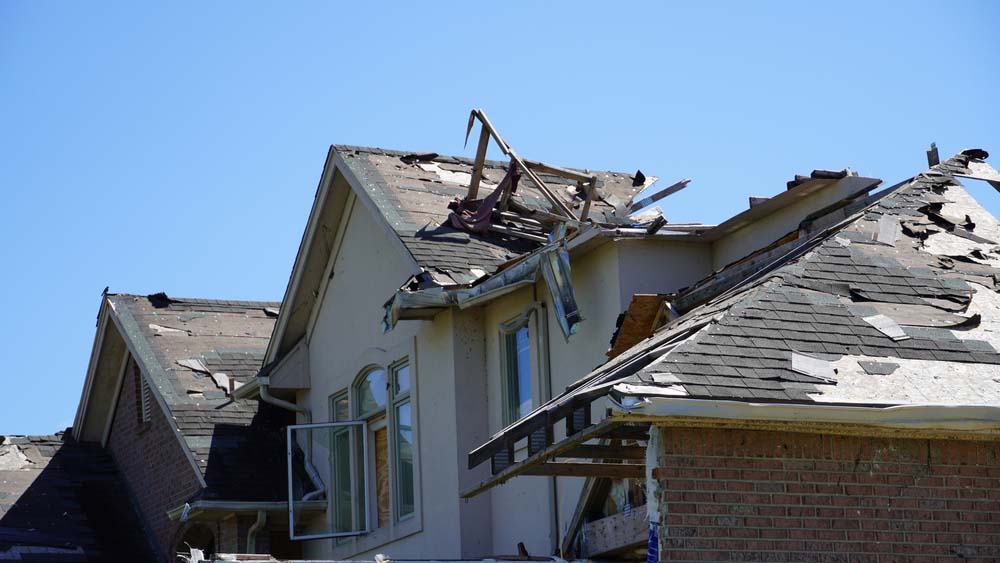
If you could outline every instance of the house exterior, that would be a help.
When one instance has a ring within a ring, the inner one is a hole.
[[[940,163],[930,154],[931,168],[895,186],[809,216],[789,236],[712,274],[669,299],[679,316],[580,381],[578,385],[495,436],[470,454],[470,466],[491,461],[493,476],[464,494],[471,497],[523,474],[587,474],[592,476],[574,519],[575,535],[566,550],[580,557],[626,552],[635,547],[662,561],[756,560],[767,561],[995,561],[1000,555],[1000,481],[1000,286],[1000,224],[969,195],[957,178],[984,180],[1000,191],[1000,175],[985,162],[987,152],[973,148]],[[638,522],[607,507],[622,478],[645,478],[645,490],[632,491],[646,508]],[[596,402],[608,408],[604,415],[561,440],[551,427]],[[539,427],[558,437],[539,442],[530,458],[511,460],[506,452],[535,437]]]
[[[513,164],[336,145],[330,151],[260,377],[235,392],[235,397],[262,397],[295,412],[302,427],[291,430],[293,457],[319,474],[319,481],[292,478],[292,526],[302,541],[304,556],[313,559],[369,559],[382,552],[395,559],[466,559],[518,554],[633,557],[637,545],[646,556],[645,460],[650,424],[622,417],[604,397],[619,390],[581,378],[600,365],[603,373],[632,359],[635,348],[608,361],[609,339],[621,350],[647,338],[658,325],[684,323],[684,312],[745,281],[761,267],[801,247],[806,239],[843,221],[869,202],[880,181],[847,171],[819,171],[791,182],[788,189],[719,225],[651,225],[638,221],[632,202],[656,190],[642,174],[594,173],[530,163],[540,181],[578,218],[589,210],[595,220],[574,223],[568,234],[549,239],[509,233],[520,218],[502,214],[486,234],[455,226],[448,209],[462,210],[477,179],[483,190],[503,191]],[[536,219],[560,207],[523,177],[508,207],[514,215]],[[631,537],[612,539],[598,553],[581,546],[581,534],[600,535],[597,520],[614,516],[633,519]],[[553,463],[552,447],[578,458],[617,455],[627,463]],[[328,499],[326,514],[300,515],[294,507],[310,494]],[[592,195],[573,175],[595,178]],[[656,314],[640,311],[646,297],[656,304]],[[647,326],[634,331],[633,320],[644,318]],[[583,397],[580,403],[562,401],[563,396]]]
[[[285,468],[282,427],[293,420],[287,411],[251,400],[233,401],[231,392],[254,376],[259,369],[278,311],[276,303],[172,298],[162,293],[147,296],[107,293],[102,296],[94,347],[71,439],[101,450],[113,460],[137,515],[134,520],[147,539],[156,561],[173,562],[192,547],[209,552],[273,553],[286,558],[298,557],[300,549],[287,541],[283,487]]]

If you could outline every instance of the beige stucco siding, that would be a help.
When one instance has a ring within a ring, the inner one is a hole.
[[[365,208],[356,203],[349,212],[342,242],[332,269],[332,276],[321,299],[315,323],[308,335],[311,390],[299,396],[308,403],[316,421],[330,420],[329,397],[350,387],[363,369],[371,364],[386,365],[405,357],[410,359],[414,395],[418,464],[425,463],[417,472],[417,524],[406,522],[394,530],[380,529],[365,537],[334,548],[331,540],[306,541],[306,556],[310,558],[369,557],[378,550],[390,553],[395,558],[415,558],[427,553],[458,558],[461,554],[459,538],[452,532],[458,527],[457,465],[453,462],[458,456],[455,432],[455,393],[450,313],[439,315],[435,322],[405,322],[389,333],[383,333],[380,323],[383,302],[409,274],[406,263],[396,247],[389,244],[386,233]],[[317,454],[317,466],[328,469]]]

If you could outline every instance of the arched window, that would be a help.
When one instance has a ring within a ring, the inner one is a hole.
[[[388,387],[386,379],[386,371],[378,366],[365,370],[355,385],[357,401],[357,417],[362,418],[383,414],[386,406]]]
[[[410,518],[416,512],[415,456],[415,423],[412,402],[412,376],[408,360],[404,358],[389,365],[371,365],[361,371],[350,388],[331,397],[332,421],[339,422],[354,420],[366,422],[368,451],[367,460],[357,445],[358,437],[352,447],[347,428],[335,432],[331,446],[334,497],[338,499],[351,498],[354,504],[338,502],[334,509],[335,527],[342,531],[351,527],[365,529],[364,518],[359,522],[356,517],[365,513],[365,493],[370,509],[369,524],[373,530]]]

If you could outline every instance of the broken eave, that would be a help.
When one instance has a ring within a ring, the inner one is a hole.
[[[538,448],[539,439],[528,439],[528,457],[521,461],[513,461],[514,442],[507,443],[504,451],[494,457],[491,464],[492,476],[461,493],[461,498],[471,498],[520,475],[626,478],[643,478],[645,474],[645,448],[638,445],[619,445],[622,440],[637,442],[646,440],[648,436],[648,422],[632,422],[616,419],[606,419],[595,424],[588,424],[577,429],[570,426],[567,438]],[[550,433],[553,429],[549,426],[541,431]],[[620,442],[616,446],[607,442]]]

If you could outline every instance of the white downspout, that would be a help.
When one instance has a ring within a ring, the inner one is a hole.
[[[306,407],[272,396],[269,392],[269,376],[258,377],[259,391],[259,398],[266,403],[288,410],[302,414],[306,420],[306,423],[312,423],[311,411]],[[306,472],[316,489],[305,495],[302,500],[307,501],[312,500],[326,494],[326,488],[321,477],[312,462],[312,447],[304,449],[305,461],[304,465]]]
[[[248,531],[247,535],[246,552],[251,554],[256,553],[256,537],[259,531],[265,526],[267,519],[267,512],[263,510],[257,510],[257,519]]]
[[[539,335],[539,363],[541,368],[540,381],[543,394],[540,403],[544,404],[552,398],[553,393],[551,375],[551,365],[548,344],[548,334],[547,311],[545,304],[536,300],[527,307],[527,315],[535,317]],[[561,530],[560,529],[557,480],[557,476],[551,476],[549,482],[550,496],[549,500],[553,543],[552,548],[552,554],[559,554]],[[532,285],[533,295],[537,298],[537,285]]]

